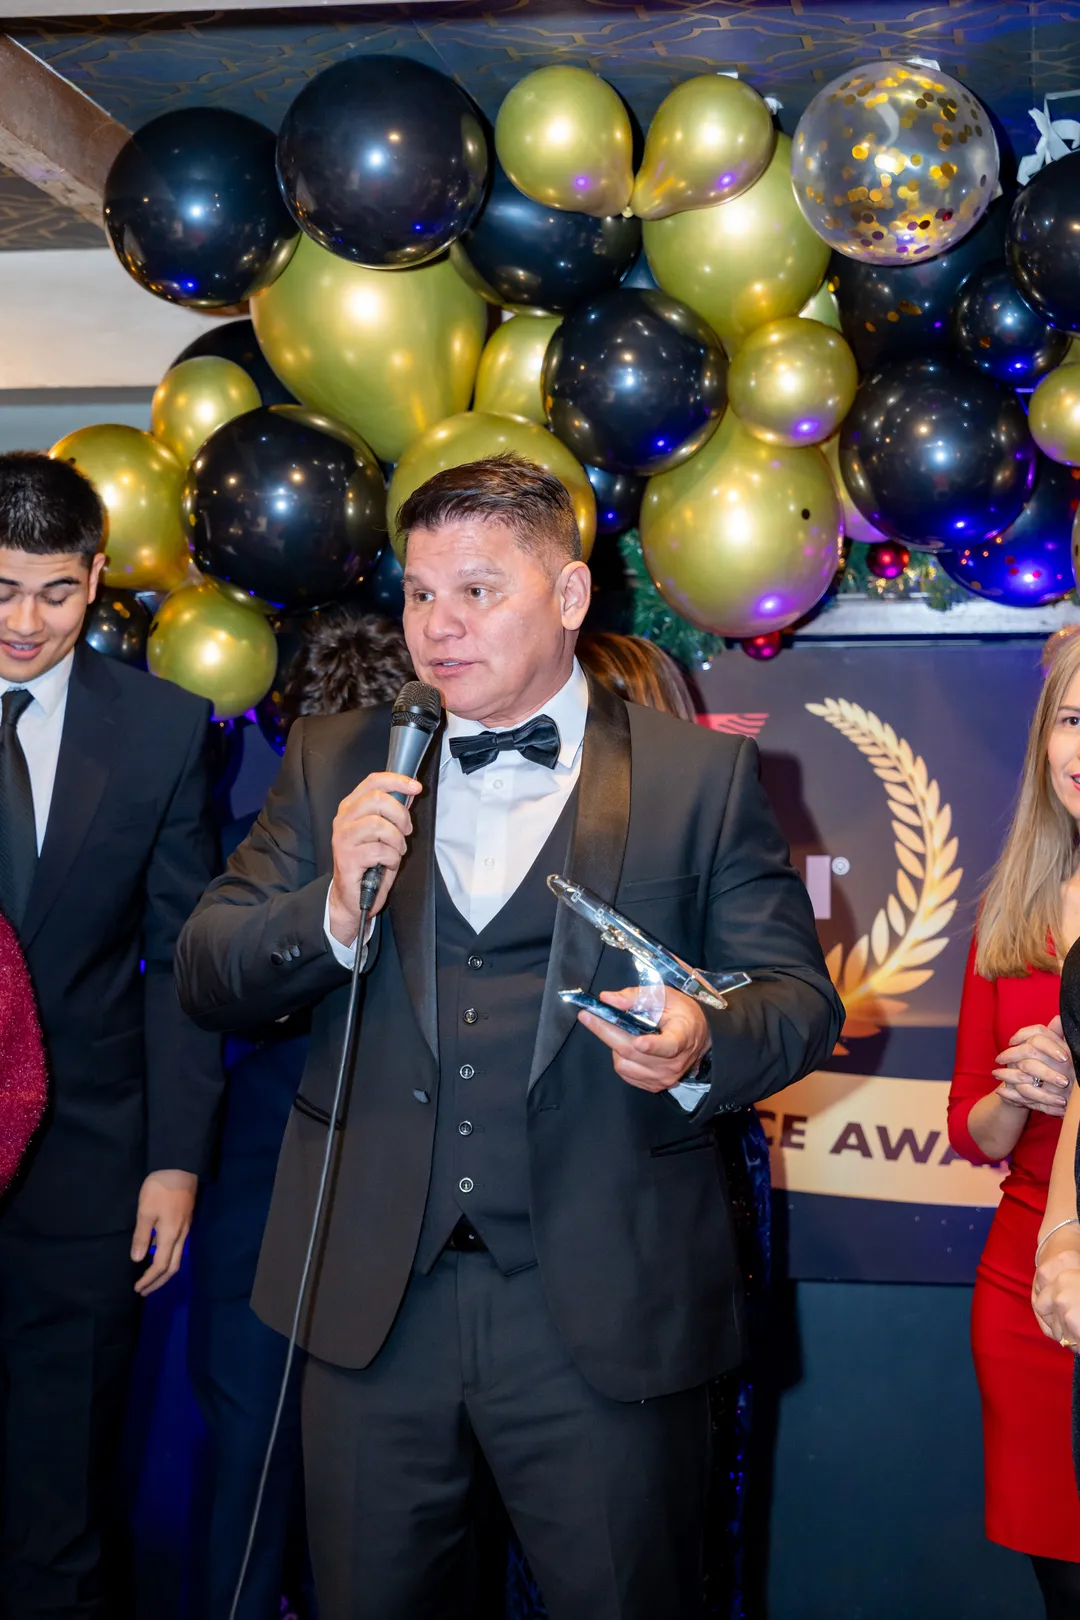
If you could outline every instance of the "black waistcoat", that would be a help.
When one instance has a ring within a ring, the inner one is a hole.
[[[436,950],[439,1050],[439,1085],[431,1177],[415,1268],[429,1272],[462,1214],[468,1216],[504,1274],[536,1263],[529,1218],[527,1118],[528,1083],[545,984],[557,903],[545,881],[549,873],[565,871],[576,790],[526,877],[493,919],[478,934],[453,904],[436,863]]]

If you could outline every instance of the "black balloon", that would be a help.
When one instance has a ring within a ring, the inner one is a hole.
[[[678,300],[660,291],[618,288],[572,312],[555,331],[545,354],[542,385],[545,409],[553,431],[583,463],[610,471],[649,476],[678,464],[702,446],[715,431],[726,404],[727,359],[716,335],[700,316]]]
[[[310,607],[338,597],[374,565],[385,542],[385,489],[377,461],[361,441],[336,424],[294,405],[252,411],[220,427],[201,449],[189,471],[183,499],[191,527],[196,565],[204,572],[237,585],[274,605],[291,609]]]
[[[306,627],[314,621],[314,614],[299,616],[284,616],[273,621],[277,644],[277,666],[271,687],[255,708],[255,716],[260,733],[278,754],[284,754],[292,717],[285,709],[285,688],[290,666],[302,646]]]
[[[1010,267],[1018,288],[1037,313],[1054,326],[1073,333],[1080,333],[1080,153],[1071,153],[1042,167],[1018,194],[1008,222],[1007,248]]]
[[[273,370],[259,347],[251,319],[218,322],[186,347],[174,360],[173,366],[192,358],[208,356],[226,359],[241,367],[257,385],[264,406],[298,403]]]
[[[146,646],[152,614],[133,592],[101,586],[97,598],[88,611],[84,626],[84,635],[87,642],[98,653],[138,668],[146,668]]]
[[[402,565],[392,547],[387,545],[372,571],[365,577],[358,597],[366,611],[401,620],[404,611],[403,570]]]
[[[1040,606],[1059,598],[1073,589],[1072,530],[1080,500],[1080,469],[1059,464],[1039,454],[1034,487],[1019,517],[1000,536],[954,551],[941,551],[938,560],[949,577],[983,598],[1016,607]]]
[[[970,545],[999,533],[1017,518],[1030,492],[1037,456],[1018,395],[953,357],[927,357],[894,364],[863,382],[841,430],[839,454],[842,476],[851,496],[866,518],[886,535],[924,549]]]
[[[1061,362],[1069,345],[1069,336],[1046,323],[1020,295],[1005,265],[987,264],[974,271],[962,285],[953,308],[951,327],[954,341],[967,360],[981,371],[1017,389],[1033,388],[1041,376]]]
[[[645,487],[646,479],[629,474],[611,472],[594,466],[586,466],[585,470],[596,496],[597,530],[598,535],[623,533],[637,523]]]
[[[245,116],[217,108],[190,108],[164,114],[142,127],[123,147],[112,164],[104,189],[104,221],[113,247],[126,269],[143,287],[163,299],[195,308],[225,308],[240,303],[274,279],[288,260],[299,234],[280,196],[274,168],[275,137],[267,128]]]
[[[494,158],[490,190],[479,218],[452,251],[456,263],[464,256],[466,275],[470,266],[498,302],[561,313],[616,286],[641,252],[641,225],[637,218],[616,216],[601,218],[548,207],[525,196],[514,185]]]
[[[649,267],[646,255],[643,250],[620,282],[620,286],[628,288],[638,288],[659,290],[659,286]]]
[[[976,268],[987,262],[1003,263],[1007,205],[1003,198],[994,203],[972,231],[946,253],[914,264],[896,266],[864,262],[834,254],[828,274],[835,285],[844,336],[852,347],[861,371],[871,372],[895,359],[948,350],[951,342],[950,313],[961,285]]]
[[[421,63],[402,57],[356,56],[340,61],[317,76],[300,92],[286,113],[278,138],[277,161],[282,193],[297,224],[325,249],[361,265],[378,268],[400,268],[423,263],[446,249],[475,218],[482,201],[489,160],[486,135],[470,99],[447,76]]]

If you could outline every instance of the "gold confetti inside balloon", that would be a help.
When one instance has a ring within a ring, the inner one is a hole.
[[[826,280],[799,312],[802,318],[818,321],[838,332],[843,331],[836,291],[831,278]]]
[[[490,337],[481,355],[473,403],[475,411],[515,417],[546,427],[546,421],[541,386],[541,374],[548,345],[563,316],[520,314],[503,322]]]
[[[414,443],[397,464],[389,488],[387,502],[388,526],[399,558],[403,557],[403,537],[396,523],[397,514],[409,494],[439,471],[505,452],[513,452],[546,469],[562,481],[570,494],[586,560],[591,552],[596,526],[596,506],[594,492],[581,464],[552,433],[530,422],[478,412],[467,412],[447,419]]]
[[[184,580],[191,562],[188,542],[182,520],[180,500],[185,469],[174,455],[150,433],[122,424],[97,424],[75,431],[57,442],[49,453],[54,459],[70,461],[94,485],[107,513],[105,584],[137,591],[170,591]]]
[[[361,267],[326,251],[302,235],[295,254],[278,280],[251,301],[251,314],[259,344],[279,378],[305,405],[355,430],[382,461],[395,462],[411,441],[443,419],[468,407],[486,331],[487,306],[445,259],[409,269],[383,270]]]
[[[236,417],[262,405],[259,389],[247,372],[234,362],[207,354],[180,362],[165,375],[154,394],[151,409],[152,433],[187,467],[201,447],[216,429]]]
[[[536,70],[517,82],[505,97],[496,119],[495,141],[498,158],[514,185],[527,196],[548,206],[600,217],[620,214],[628,207],[634,183],[632,164],[632,131],[628,113],[618,93],[595,73],[574,66],[554,65]]]
[[[817,321],[794,315],[764,325],[749,335],[732,362],[728,374],[728,400],[742,424],[752,434],[766,443],[789,446],[817,444],[834,434],[853,403],[858,384],[858,372],[852,351],[841,335]]]
[[[780,134],[766,172],[746,191],[726,202],[644,223],[643,236],[649,267],[661,288],[689,305],[713,327],[731,357],[749,332],[773,319],[797,314],[822,283],[829,257],[828,247],[808,225],[796,204],[790,180],[790,139]]]
[[[1073,363],[1060,366],[1046,375],[1031,395],[1029,407],[1029,429],[1039,448],[1052,460],[1071,466],[1080,466],[1080,364]]]
[[[662,102],[650,125],[631,200],[632,212],[647,221],[721,202],[747,189],[762,175],[771,157],[776,139],[771,114],[763,99],[746,83],[718,73],[695,77],[680,84]]]
[[[849,540],[870,544],[875,544],[887,538],[882,531],[878,530],[862,513],[852,498],[843,478],[839,461],[839,434],[835,434],[820,447],[825,456],[832,474],[837,495],[841,504],[844,536]]]
[[[900,63],[877,63],[842,74],[816,94],[798,123],[792,153],[792,176],[797,202],[816,233],[840,253],[865,262],[903,264],[936,256],[962,239],[976,224],[991,202],[998,178],[998,147],[986,110],[961,83],[936,69]]]
[[[748,433],[729,410],[711,441],[685,464],[649,480],[642,505],[640,529],[645,559],[654,583],[674,610],[702,629],[740,639],[782,630],[804,616],[828,589],[840,563],[841,512],[828,466],[816,448],[785,449],[768,446]]]
[[[243,714],[261,700],[272,684],[277,662],[277,641],[266,617],[221,591],[211,581],[181,586],[161,604],[151,626],[146,650],[150,672],[212,701],[215,719],[220,720]]]

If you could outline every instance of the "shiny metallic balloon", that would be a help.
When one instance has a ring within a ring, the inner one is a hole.
[[[747,189],[761,176],[771,157],[776,139],[770,110],[756,91],[743,81],[715,73],[695,77],[681,83],[664,99],[650,124],[631,199],[632,210],[641,219],[655,219],[724,201]]]
[[[646,485],[646,479],[622,473],[616,473],[586,465],[585,470],[596,497],[597,535],[622,534],[638,522],[641,503]]]
[[[1032,395],[1029,405],[1029,425],[1032,436],[1042,452],[1053,461],[1073,466],[1080,465],[1080,364],[1061,365],[1043,378]]]
[[[829,259],[829,249],[806,223],[796,204],[790,180],[790,140],[780,134],[772,158],[763,175],[744,193],[723,203],[644,223],[643,234],[649,266],[661,287],[696,310],[718,335],[731,357],[749,332],[773,319],[797,314],[821,284]]]
[[[835,285],[832,279],[827,278],[819,289],[807,302],[799,312],[800,317],[818,322],[838,332],[843,330],[838,300]]]
[[[425,263],[446,249],[474,219],[481,205],[488,166],[487,138],[470,98],[450,78],[423,63],[405,57],[356,54],[336,62],[305,85],[286,112],[278,137],[277,162],[283,196],[296,223],[326,250],[359,264],[377,268],[398,268]]]
[[[476,411],[511,416],[546,426],[541,380],[545,354],[551,339],[561,322],[559,315],[541,316],[520,314],[502,322],[488,340],[482,353],[476,379],[473,407]]]
[[[386,540],[384,480],[374,456],[360,438],[339,424],[292,405],[254,411],[220,428],[197,455],[189,471],[183,497],[198,567],[205,573],[228,582],[274,606],[295,609],[314,606],[339,596],[373,567]]]
[[[246,371],[231,361],[205,356],[185,361],[171,368],[156,389],[151,406],[151,431],[186,467],[209,436],[226,422],[262,405],[259,390]]]
[[[109,170],[104,189],[103,218],[113,249],[129,274],[147,290],[168,301],[195,308],[230,308],[277,278],[294,248],[299,234],[281,198],[274,169],[275,139],[271,131],[250,118],[223,108],[201,107],[166,112],[140,128],[120,151]]]
[[[815,96],[798,123],[792,153],[792,177],[796,199],[810,225],[829,246],[854,259],[885,264],[904,264],[940,253],[967,234],[990,205],[998,179],[998,150],[990,120],[984,108],[961,83],[936,69],[904,62],[877,63],[842,73]]]
[[[486,331],[487,315],[484,301],[464,283],[447,260],[393,273],[365,268],[335,257],[304,236],[283,276],[251,302],[257,340],[275,371],[305,405],[329,416],[357,432],[382,461],[394,462],[414,439],[447,416],[467,408]]]
[[[190,564],[190,550],[179,503],[185,470],[177,458],[151,435],[128,425],[98,424],[77,430],[57,442],[48,453],[55,459],[70,461],[95,487],[107,513],[105,584],[135,591],[169,591],[185,580]]]
[[[1063,596],[1073,588],[1072,537],[1074,522],[1080,502],[1080,469],[1061,466],[1040,455],[1033,489],[1019,517],[1000,536],[956,551],[942,551],[936,559],[949,577],[983,598],[1016,607],[1042,606]]]
[[[933,357],[897,363],[864,381],[840,433],[840,466],[846,486],[865,517],[885,534],[923,549],[969,545],[1001,532],[1018,517],[1029,494],[1035,469],[1036,451],[1018,395],[955,358]]]
[[[244,370],[256,385],[263,405],[298,403],[296,399],[277,377],[259,347],[251,320],[246,318],[239,320],[216,320],[209,329],[185,348],[172,363],[174,367],[192,358],[212,356],[233,362]]]
[[[673,609],[696,625],[717,634],[742,639],[784,629],[808,613],[830,586],[841,560],[841,513],[828,466],[817,448],[784,449],[768,446],[748,434],[730,411],[709,444],[688,462],[649,481],[642,507],[640,528],[645,559],[654,582]]]
[[[495,143],[499,161],[515,185],[528,197],[547,206],[603,217],[621,213],[629,204],[634,183],[632,125],[621,96],[598,75],[582,68],[557,64],[534,70],[516,83],[504,98],[495,123]]]
[[[633,265],[641,249],[641,223],[634,218],[617,215],[601,218],[546,206],[524,195],[495,161],[488,197],[476,222],[450,250],[451,262],[474,289],[491,302],[522,311],[561,312],[614,287]]]
[[[1009,219],[1007,248],[1010,268],[1021,294],[1043,319],[1066,332],[1080,333],[1080,153],[1069,153],[1038,170],[1017,196]]]
[[[987,374],[1018,389],[1032,388],[1040,377],[1062,362],[1069,345],[1069,334],[1058,331],[1044,321],[1021,296],[1004,264],[988,264],[974,271],[963,284],[953,306],[951,328],[953,342],[969,362]]]
[[[211,583],[183,586],[167,597],[153,620],[146,649],[150,672],[212,701],[215,720],[229,719],[245,712],[259,702],[272,683],[278,651],[273,631],[265,617],[229,599]]]
[[[872,545],[885,539],[884,534],[865,518],[851,497],[841,473],[839,459],[839,444],[840,436],[837,432],[820,447],[825,456],[832,474],[837,495],[841,505],[843,521],[843,532],[846,539]]]
[[[543,374],[544,404],[552,429],[584,464],[644,477],[673,467],[699,450],[715,430],[726,403],[727,361],[719,341],[706,323],[685,304],[662,292],[619,287],[566,316],[548,345]]]
[[[151,621],[151,613],[133,592],[107,587],[102,588],[87,614],[83,632],[86,642],[98,653],[137,668],[146,668],[146,644]]]
[[[573,504],[585,559],[589,557],[596,530],[596,501],[584,469],[562,442],[546,430],[523,420],[470,411],[447,419],[415,441],[395,467],[387,498],[388,527],[399,559],[403,554],[403,537],[397,526],[397,515],[408,496],[437,472],[506,452],[516,453],[553,474],[565,484]]]
[[[767,443],[791,446],[817,444],[834,434],[853,403],[858,385],[857,367],[850,348],[839,333],[817,321],[794,315],[766,324],[749,335],[733,360],[728,379],[729,400],[745,429]]]

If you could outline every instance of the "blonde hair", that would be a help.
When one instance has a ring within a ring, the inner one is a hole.
[[[1044,653],[1044,683],[1030,728],[1015,813],[1000,857],[985,892],[978,925],[976,969],[984,978],[1020,977],[1033,968],[1058,972],[1061,961],[1052,954],[1051,942],[1060,938],[1061,888],[1074,872],[1077,844],[1077,825],[1053,790],[1048,759],[1048,745],[1055,720],[1072,680],[1080,670],[1080,635],[1051,638],[1055,644]]]
[[[663,711],[690,722],[696,720],[696,706],[686,681],[676,663],[663,650],[641,637],[598,631],[582,637],[578,642],[577,653],[580,662],[601,684],[630,702]]]

